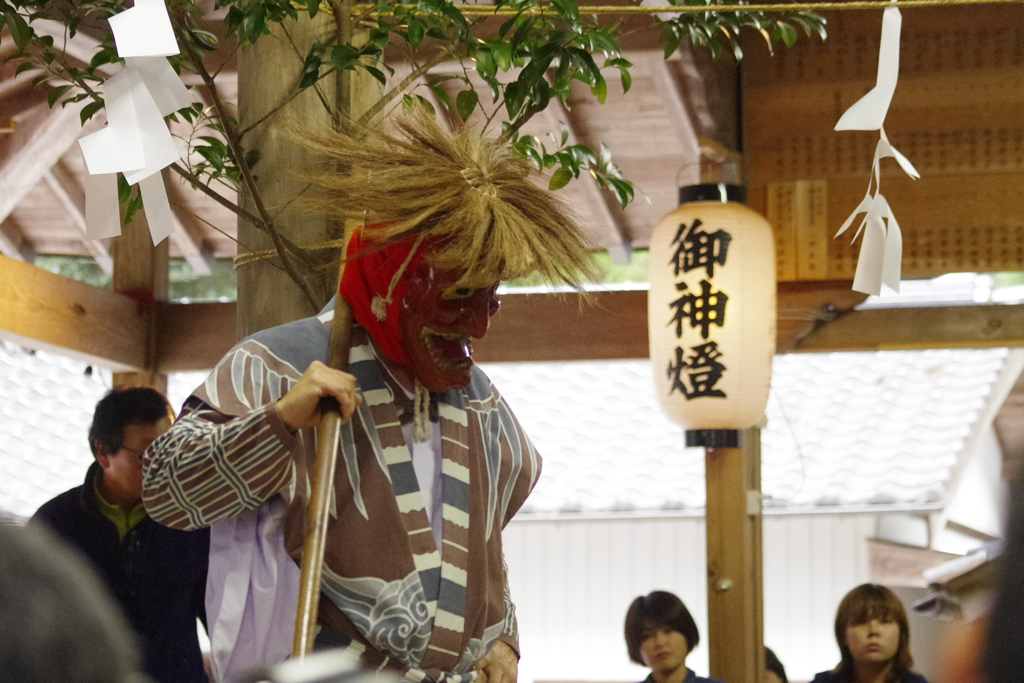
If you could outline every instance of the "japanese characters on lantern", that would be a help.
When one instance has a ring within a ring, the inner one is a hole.
[[[651,269],[648,319],[655,386],[659,401],[669,417],[687,429],[744,429],[760,421],[767,398],[775,336],[775,293],[774,244],[770,226],[758,215],[738,202],[715,200],[685,202],[657,225],[650,241]]]
[[[675,348],[675,357],[668,367],[668,375],[672,382],[670,392],[679,391],[689,400],[698,397],[727,398],[725,392],[715,387],[728,367],[722,362],[723,354],[714,340],[709,341],[712,326],[722,327],[725,323],[728,295],[721,291],[713,291],[711,282],[702,278],[700,282],[700,292],[693,291],[685,281],[676,282],[675,287],[682,295],[670,304],[671,318],[676,337],[683,343],[684,322],[688,321],[689,327],[698,329],[703,343],[691,346],[686,353],[681,345]],[[697,270],[713,280],[715,263],[725,266],[731,235],[723,230],[710,233],[700,229],[702,221],[695,219],[691,225],[681,224],[673,241],[676,249],[672,259],[675,276]]]

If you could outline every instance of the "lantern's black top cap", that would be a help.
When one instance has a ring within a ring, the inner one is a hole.
[[[679,188],[679,203],[702,201],[718,201],[725,202],[732,201],[744,204],[746,196],[745,187],[736,185],[720,183],[718,184],[702,184],[686,186]]]

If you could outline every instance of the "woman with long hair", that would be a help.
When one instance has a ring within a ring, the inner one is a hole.
[[[886,587],[875,584],[862,584],[846,594],[838,607],[835,622],[835,636],[841,652],[841,661],[834,670],[817,674],[811,683],[928,683],[924,677],[911,671],[913,662],[909,646],[909,627],[905,609],[895,594]]]

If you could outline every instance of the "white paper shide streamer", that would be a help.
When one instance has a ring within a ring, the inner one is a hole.
[[[174,222],[160,171],[181,158],[180,154],[163,117],[192,104],[193,98],[165,58],[179,51],[163,0],[136,0],[135,6],[109,19],[119,57],[125,58],[125,68],[107,80],[102,87],[107,119],[107,127],[78,140],[88,169],[85,180],[86,202],[86,234],[89,239],[101,239],[120,235],[116,173],[123,173],[130,184],[139,184],[153,243],[157,244],[174,232]]]
[[[880,191],[880,160],[891,156],[911,178],[918,179],[919,174],[909,160],[890,144],[883,128],[883,123],[895,91],[899,68],[899,45],[902,21],[900,11],[894,6],[884,10],[881,35],[878,67],[875,87],[849,108],[835,126],[835,131],[852,130],[879,130],[880,136],[875,152],[866,196],[837,232],[837,238],[851,226],[858,215],[864,214],[853,237],[863,236],[853,287],[855,291],[876,295],[880,294],[882,283],[898,293],[900,280],[902,249],[902,235],[898,224],[887,201]]]

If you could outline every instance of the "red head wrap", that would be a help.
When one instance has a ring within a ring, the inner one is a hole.
[[[408,276],[417,269],[422,259],[422,249],[417,249],[410,259],[410,254],[416,243],[415,237],[380,248],[375,249],[372,241],[365,238],[362,229],[355,229],[348,243],[346,253],[347,258],[339,288],[340,295],[344,297],[351,307],[354,319],[365,328],[389,358],[403,365],[409,362],[400,342],[398,320],[400,306],[408,287]],[[373,301],[378,296],[384,303],[386,315],[379,320],[373,309]],[[390,291],[392,280],[405,263],[404,271]]]

